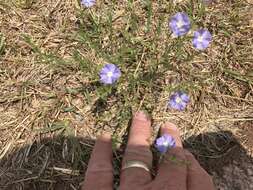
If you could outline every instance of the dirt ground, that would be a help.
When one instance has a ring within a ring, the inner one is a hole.
[[[214,173],[214,180],[217,186],[217,189],[224,190],[235,189],[233,190],[246,189],[253,189],[253,140],[252,142],[253,136],[253,123],[247,123],[244,125],[239,127],[243,130],[241,131],[242,135],[242,137],[243,138],[239,139],[239,143],[244,141],[245,145],[245,149],[239,144],[228,154],[226,160],[225,158],[223,162],[221,161],[223,167],[217,167],[213,170],[217,170]],[[219,168],[222,168],[222,172],[220,174]],[[229,162],[227,159],[230,159]]]
[[[239,126],[241,135],[237,136],[231,135],[233,134],[225,130],[222,136],[218,134],[205,134],[194,138],[195,147],[185,145],[195,154],[195,155],[201,163],[202,165],[213,177],[214,182],[216,186],[217,190],[241,190],[245,189],[249,190],[253,188],[253,151],[252,153],[253,147],[252,141],[253,135],[252,131],[253,123],[249,122]],[[214,137],[214,139],[210,139],[210,135]],[[239,125],[234,125],[237,127]],[[207,150],[207,146],[209,147]],[[196,149],[194,148],[199,147]]]

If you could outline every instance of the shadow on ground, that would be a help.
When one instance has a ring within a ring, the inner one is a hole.
[[[95,141],[85,138],[81,138],[59,136],[55,138],[46,138],[15,150],[10,154],[0,160],[0,190],[26,189],[43,190],[59,189],[63,190],[66,189],[74,190],[80,188],[94,142]],[[223,132],[202,134],[198,136],[193,136],[187,139],[184,143],[186,148],[190,150],[196,157],[202,165],[214,178],[217,188],[221,190],[242,190],[253,189],[250,184],[253,180],[253,170],[252,159],[237,141],[230,132],[224,131]],[[116,165],[120,164],[120,156],[115,155]]]

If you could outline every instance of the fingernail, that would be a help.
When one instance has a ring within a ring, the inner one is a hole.
[[[146,113],[143,112],[145,111],[140,111],[136,113],[135,114],[135,118],[137,118],[139,120],[145,121],[149,120],[149,118]]]
[[[164,125],[164,127],[165,127],[172,130],[178,131],[178,129],[175,124],[174,124],[170,122],[166,122]]]
[[[100,137],[100,138],[105,139],[110,139],[111,138],[111,134],[108,132],[103,132],[101,136]]]

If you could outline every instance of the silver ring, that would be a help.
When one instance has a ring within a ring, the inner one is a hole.
[[[130,168],[141,168],[147,171],[148,172],[150,172],[150,170],[147,164],[141,161],[133,160],[129,161],[126,161],[122,168],[122,170],[124,170]]]

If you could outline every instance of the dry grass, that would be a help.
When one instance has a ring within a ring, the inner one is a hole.
[[[166,1],[134,1],[132,5],[129,1],[101,1],[91,10],[81,9],[75,0],[62,1],[50,0],[0,0],[0,152],[1,166],[0,170],[1,188],[8,184],[20,189],[57,189],[57,184],[66,183],[65,189],[78,189],[91,147],[91,142],[100,132],[109,131],[114,135],[116,142],[121,142],[127,131],[127,127],[133,111],[145,108],[154,118],[154,132],[165,120],[170,120],[178,124],[182,132],[183,139],[202,133],[218,132],[227,130],[239,135],[237,125],[253,121],[253,34],[252,5],[250,1],[220,1],[207,6],[202,14],[199,3],[191,1],[183,1],[176,5]],[[214,37],[212,46],[202,53],[195,51],[188,42],[171,38],[167,28],[167,19],[174,13],[181,10],[190,11],[194,24],[209,28]],[[97,71],[107,60],[121,65],[124,76],[117,87],[108,90],[97,83]],[[185,89],[191,96],[191,103],[185,112],[176,112],[166,107],[168,97],[174,89]],[[49,138],[55,138],[51,143]]]

